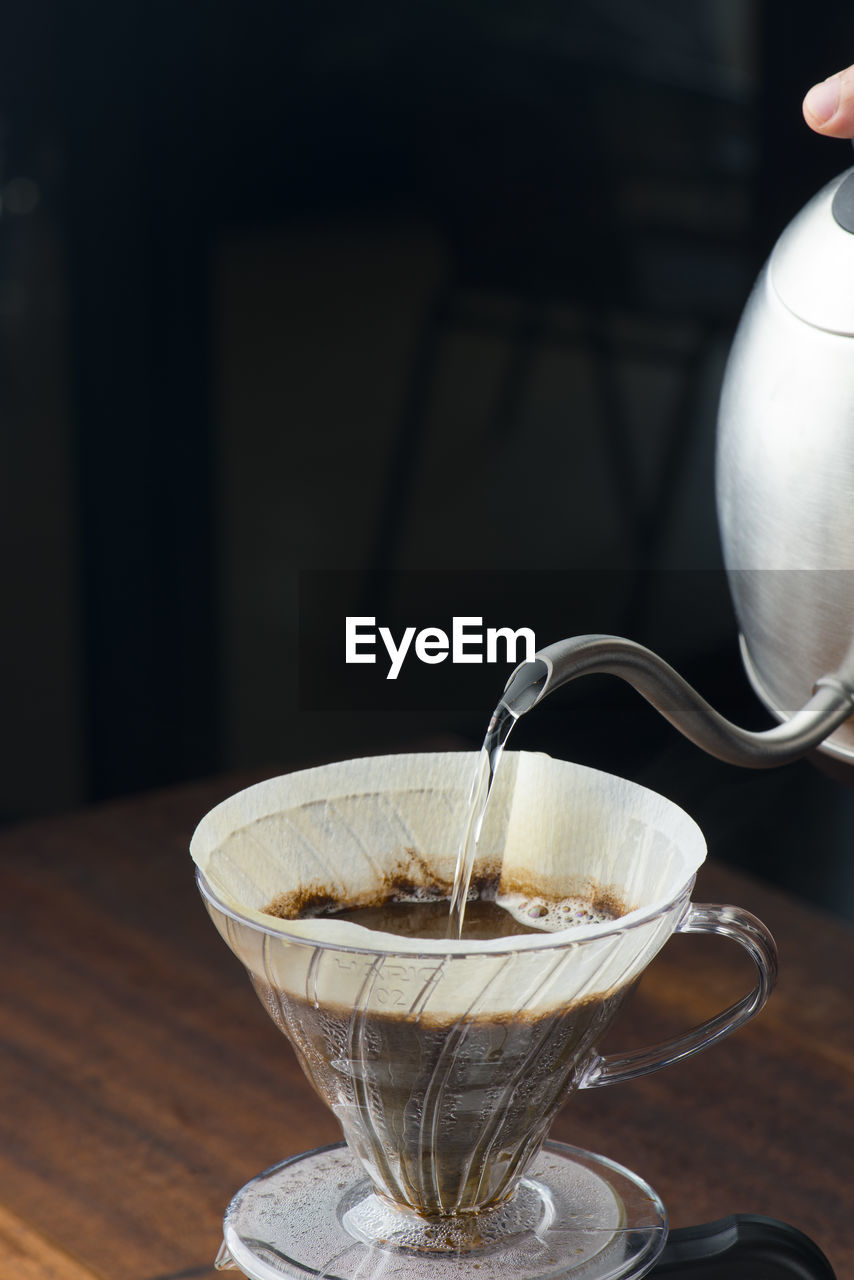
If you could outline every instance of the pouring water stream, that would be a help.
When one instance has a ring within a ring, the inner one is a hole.
[[[510,681],[490,720],[477,762],[468,802],[465,829],[457,856],[449,919],[449,937],[461,938],[478,842],[490,795],[506,742],[517,720],[539,700],[550,672],[549,666],[538,658],[518,669]]]

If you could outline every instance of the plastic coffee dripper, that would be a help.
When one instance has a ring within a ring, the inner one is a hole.
[[[773,940],[760,921],[736,907],[691,905],[689,896],[706,848],[699,827],[673,803],[634,783],[537,754],[508,753],[495,784],[478,845],[475,879],[499,875],[498,893],[623,903],[620,918],[486,941],[408,939],[332,918],[280,919],[263,911],[276,898],[285,910],[311,898],[358,905],[384,898],[393,887],[450,886],[476,756],[464,752],[353,760],[278,778],[237,794],[204,817],[191,842],[201,892],[219,932],[244,965],[268,1013],[288,1037],[310,1081],[340,1122],[347,1144],[307,1153],[260,1175],[238,1193],[227,1212],[218,1266],[235,1266],[257,1280],[290,1275],[369,1280],[387,1275],[461,1279],[483,1274],[598,1280],[643,1275],[666,1242],[666,1214],[656,1194],[636,1175],[594,1154],[545,1141],[551,1120],[573,1091],[635,1078],[697,1051],[750,1019],[768,999],[777,967]],[[719,933],[740,942],[757,965],[757,985],[749,995],[705,1024],[663,1044],[617,1056],[596,1050],[632,984],[674,931]]]

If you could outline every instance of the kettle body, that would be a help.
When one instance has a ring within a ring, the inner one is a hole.
[[[780,237],[750,296],[733,341],[723,381],[718,415],[716,493],[723,553],[739,629],[745,666],[755,692],[779,721],[786,720],[810,698],[816,681],[828,672],[838,672],[850,687],[854,682],[854,168],[834,179],[800,212]],[[854,763],[854,717],[822,743],[821,749]]]

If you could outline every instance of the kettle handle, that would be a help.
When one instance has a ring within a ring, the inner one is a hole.
[[[761,732],[746,731],[719,714],[675,670],[653,651],[622,637],[593,634],[564,639],[539,650],[532,661],[518,665],[507,682],[501,702],[514,719],[542,700],[548,693],[579,676],[596,673],[614,674],[627,681],[687,738],[716,758],[741,767],[758,768],[788,764],[818,745],[854,712],[854,692],[839,675],[822,676],[816,683],[811,699],[785,723]]]

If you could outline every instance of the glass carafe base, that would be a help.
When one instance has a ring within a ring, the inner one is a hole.
[[[237,1269],[252,1280],[279,1280],[283,1276],[328,1280],[481,1280],[506,1275],[522,1280],[620,1280],[643,1276],[654,1264],[667,1240],[667,1216],[657,1193],[633,1173],[605,1158],[567,1145],[548,1142],[508,1200],[485,1213],[456,1219],[429,1220],[393,1207],[375,1193],[363,1170],[343,1143],[301,1154],[258,1175],[238,1192],[227,1210],[217,1267]]]

